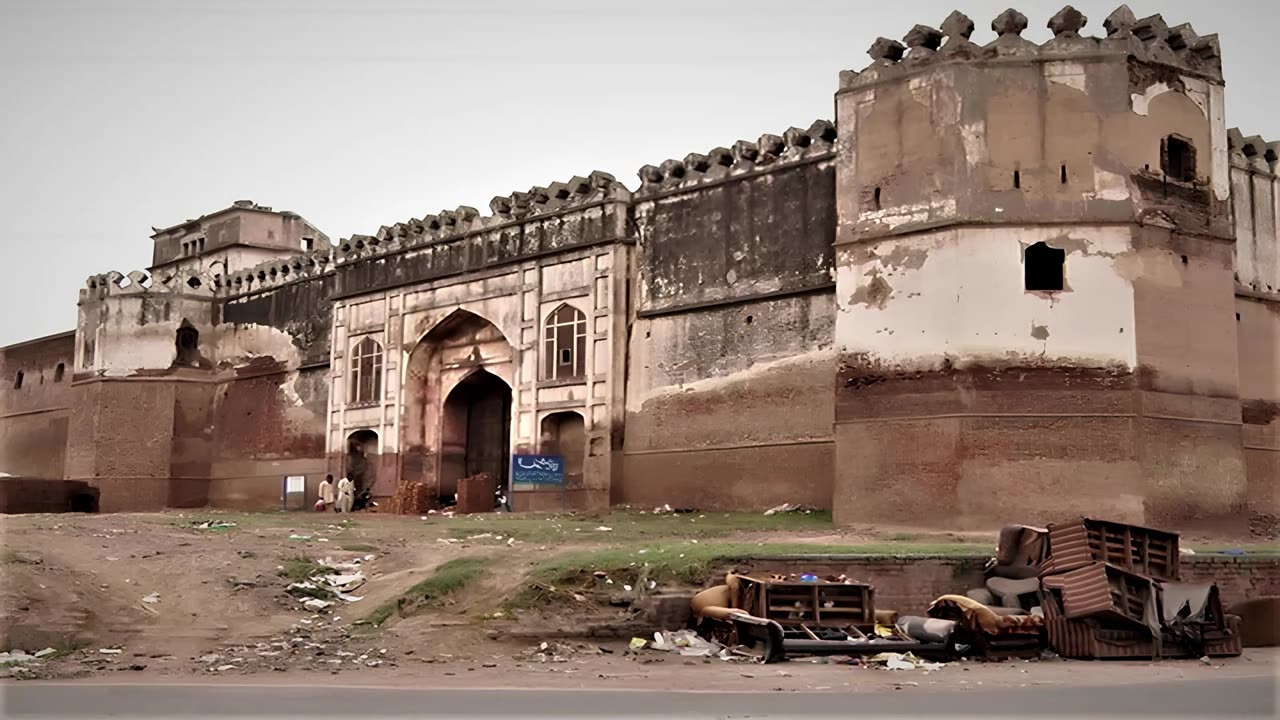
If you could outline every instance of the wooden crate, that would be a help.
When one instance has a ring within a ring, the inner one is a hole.
[[[813,628],[855,626],[868,629],[875,625],[874,587],[868,584],[837,582],[822,580],[811,582],[755,578],[740,575],[738,595],[734,605],[753,615],[773,620],[787,628],[802,625]]]

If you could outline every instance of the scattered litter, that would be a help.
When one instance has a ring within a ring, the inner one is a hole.
[[[213,669],[220,672],[236,668],[235,666],[230,664],[224,664]]]
[[[288,536],[288,540],[299,541],[308,541],[313,537],[309,535],[292,534]]]
[[[142,598],[142,602],[150,604],[158,603],[159,599],[159,593],[154,592],[147,595]]]
[[[611,527],[601,525],[595,528],[596,531],[607,532],[612,531]]]
[[[515,538],[511,537],[507,539],[507,545],[510,546],[514,545],[515,541]]]
[[[102,654],[113,655],[117,655],[123,653],[122,649],[114,648],[103,648],[98,651]]]
[[[785,503],[769,509],[762,513],[767,516],[771,516],[776,514],[790,512],[797,510],[800,505],[793,503]]]
[[[39,658],[43,658],[56,653],[58,651],[53,648],[48,647],[35,653],[33,657]]]
[[[222,521],[204,520],[206,521],[196,521],[192,522],[192,527],[196,529],[219,531],[228,529],[236,526],[236,522]]]
[[[312,611],[317,611],[325,609],[331,606],[333,603],[329,601],[326,601],[315,598],[308,598],[303,601],[303,606]]]
[[[721,652],[723,645],[704,639],[695,632],[687,629],[676,631],[656,631],[650,647],[655,650],[676,652],[683,656],[692,657],[711,657],[716,656]]]
[[[364,596],[357,596],[339,592],[336,593],[336,597],[346,602],[356,602],[362,600]]]
[[[41,656],[38,654],[33,656],[28,654],[22,650],[17,649],[7,652],[0,652],[0,663],[21,663],[30,662]]]
[[[624,584],[623,587],[624,591],[629,592],[631,592],[633,588],[630,584]]]

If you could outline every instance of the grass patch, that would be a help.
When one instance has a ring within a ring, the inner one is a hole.
[[[990,554],[984,543],[879,543],[846,545],[794,543],[697,543],[680,542],[641,546],[613,547],[570,552],[555,556],[537,565],[527,577],[524,586],[505,603],[507,610],[528,608],[553,602],[558,593],[546,590],[552,588],[584,592],[594,591],[621,592],[623,585],[652,580],[665,584],[703,585],[714,569],[750,558],[793,555],[848,554],[911,556],[968,556]],[[595,576],[596,571],[604,571],[613,584]]]
[[[393,615],[398,614],[403,617],[411,615],[421,609],[441,606],[456,592],[486,573],[492,560],[486,557],[462,557],[445,562],[436,568],[430,576],[410,587],[396,598],[377,607],[357,624],[379,626]]]
[[[449,521],[448,531],[453,537],[466,538],[477,534],[490,533],[528,542],[548,543],[597,541],[604,543],[657,541],[674,538],[714,538],[741,532],[765,532],[828,531],[832,529],[831,514],[825,511],[815,511],[811,513],[784,513],[766,516],[760,513],[738,512],[644,513],[628,510],[617,510],[609,512],[555,515],[515,514],[480,515],[456,517]],[[608,531],[596,530],[600,526],[609,527]]]
[[[342,545],[341,549],[345,551],[356,552],[373,552],[378,550],[378,547],[368,544],[351,544],[349,545]]]
[[[277,571],[278,575],[293,582],[303,582],[316,575],[326,575],[332,572],[329,568],[316,562],[309,558],[300,555],[284,559],[282,568]]]

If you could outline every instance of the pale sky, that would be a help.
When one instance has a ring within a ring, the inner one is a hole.
[[[0,285],[0,345],[75,328],[77,291],[89,274],[146,268],[151,258],[150,228],[168,226],[245,199],[301,214],[334,239],[463,204],[486,210],[491,197],[603,169],[634,189],[638,167],[832,117],[838,71],[866,66],[866,50],[878,35],[901,39],[916,22],[937,27],[953,8],[975,19],[979,44],[994,39],[988,25],[1009,0],[792,2],[744,0],[495,2],[484,0],[446,2],[297,0],[0,0],[0,232],[5,248],[6,282]],[[1199,34],[1219,33],[1223,49],[1229,126],[1280,140],[1280,94],[1273,89],[1280,4],[1271,0],[1130,2],[1138,17],[1160,11],[1170,26],[1190,21]],[[1062,4],[1026,1],[1017,6],[1031,21],[1025,37],[1041,43],[1051,36],[1044,24]],[[1117,3],[1075,2],[1089,18],[1084,34],[1103,35],[1102,21]]]

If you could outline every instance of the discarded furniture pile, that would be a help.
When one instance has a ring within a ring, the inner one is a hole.
[[[1239,616],[1225,614],[1216,584],[1182,584],[1179,575],[1179,535],[1172,532],[1089,518],[1031,531],[1043,542],[1044,548],[1036,596],[1044,614],[1049,648],[1063,657],[1082,658],[1135,657],[1166,658],[1240,655],[1242,650]]]
[[[695,594],[691,604],[700,635],[769,663],[797,655],[860,656],[912,653],[923,656],[950,656],[967,648],[951,646],[954,622],[901,618],[895,612],[875,610],[873,586],[843,577],[820,577],[810,574],[776,575],[757,577],[728,573],[725,583]],[[908,620],[920,620],[918,629],[925,639],[907,633]]]
[[[985,586],[935,599],[924,616],[900,616],[895,612],[875,609],[875,586],[841,576],[821,577],[807,573],[758,577],[728,573],[723,584],[698,592],[690,604],[700,636],[768,663],[800,655],[882,656],[886,653],[910,653],[927,657],[1039,657],[1047,649],[1065,658],[1171,658],[1239,655],[1242,651],[1240,616],[1225,614],[1215,583],[1189,584],[1178,581],[1180,552],[1177,533],[1091,518],[1082,518],[1047,527],[1011,526],[1001,531],[996,557],[987,565]]]

